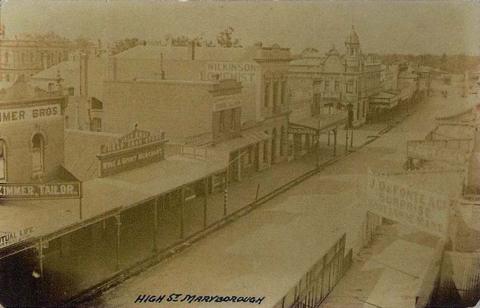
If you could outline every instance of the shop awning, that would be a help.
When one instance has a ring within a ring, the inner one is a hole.
[[[0,236],[4,233],[11,233],[18,234],[26,229],[32,230],[21,238],[6,244],[0,244],[0,250],[8,246],[34,238],[47,235],[90,219],[95,219],[109,213],[122,211],[121,210],[202,179],[212,174],[223,171],[226,167],[226,162],[215,157],[204,159],[194,159],[179,155],[176,155],[162,161],[146,166],[107,177],[89,180],[82,183],[82,201],[75,199],[53,200],[45,200],[5,201],[0,207]],[[83,220],[79,218],[80,205],[82,210]]]
[[[394,107],[398,104],[398,99],[399,99],[398,95],[393,93],[387,92],[380,92],[380,93],[370,98],[370,107],[384,109],[390,109]]]
[[[310,117],[295,121],[290,123],[289,128],[289,133],[315,134],[319,132],[326,131],[330,130],[338,126],[346,124],[347,118],[347,114],[343,112],[339,113],[331,114],[321,114],[316,116]]]
[[[269,135],[262,131],[250,130],[252,131],[248,131],[242,132],[241,136],[222,142],[212,147],[217,151],[230,153],[230,152],[238,150],[260,142],[266,140],[270,139]]]

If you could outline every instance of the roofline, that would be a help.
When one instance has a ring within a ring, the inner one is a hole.
[[[50,101],[55,100],[60,100],[64,102],[62,103],[66,103],[66,96],[54,96],[50,97],[46,97],[29,99],[16,100],[6,101],[0,101],[0,109],[4,109],[6,107],[11,107],[20,104],[20,105],[33,106],[37,105],[37,103]]]

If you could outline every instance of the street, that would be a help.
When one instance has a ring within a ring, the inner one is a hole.
[[[281,259],[294,259],[294,263],[311,262],[312,258],[301,254],[305,247],[314,247],[327,239],[329,234],[334,237],[344,229],[347,234],[347,249],[353,248],[355,252],[361,251],[362,239],[350,236],[359,234],[367,210],[361,204],[359,195],[368,170],[398,171],[402,169],[405,159],[406,140],[423,138],[434,127],[435,117],[460,106],[462,98],[457,94],[451,94],[447,99],[435,93],[431,98],[411,108],[410,114],[404,120],[378,139],[345,158],[326,168],[321,172],[268,202],[244,217],[209,236],[169,259],[126,281],[117,287],[104,294],[94,302],[109,307],[130,307],[139,294],[155,294],[173,292],[195,294],[204,294],[212,291],[221,294],[234,290],[247,290],[252,296],[262,290],[248,285],[244,285],[238,275],[244,276],[266,265],[270,258]],[[355,284],[362,284],[369,279],[379,279],[367,271],[363,271],[353,266],[355,282],[347,275],[341,284],[347,288],[355,288]],[[290,269],[283,267],[283,273],[272,271],[277,277],[265,277],[262,286],[269,285],[269,291],[288,283]],[[353,300],[344,295],[340,301],[335,289],[332,294],[336,299],[327,298],[328,307],[343,307],[346,303],[360,305],[363,300]],[[411,253],[426,261],[430,256],[432,248],[416,244],[420,249],[403,252],[407,255]],[[382,281],[383,284],[412,283],[401,276],[391,274],[392,281]],[[388,297],[401,298],[412,290],[399,288],[397,293],[390,293]],[[403,234],[418,235],[422,233],[414,230],[406,230],[401,225],[396,224]],[[398,245],[399,237],[381,245]],[[393,301],[395,307],[404,307],[401,300]],[[267,297],[265,306],[276,304]],[[284,236],[284,242],[271,242]],[[373,132],[364,133],[370,128],[366,126],[362,134],[368,135]],[[361,295],[368,298],[368,294]]]

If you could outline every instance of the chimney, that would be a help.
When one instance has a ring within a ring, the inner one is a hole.
[[[80,54],[80,96],[88,96],[88,53],[86,52]]]
[[[161,80],[164,80],[165,78],[165,73],[163,63],[163,53],[161,53],[160,57],[161,73]]]
[[[191,44],[191,60],[195,60],[195,41],[192,41]]]

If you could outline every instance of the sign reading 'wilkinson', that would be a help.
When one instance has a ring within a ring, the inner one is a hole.
[[[0,124],[5,124],[15,122],[26,121],[61,115],[61,108],[59,104],[53,104],[37,107],[32,107],[16,108],[0,110]]]
[[[253,84],[255,81],[255,76],[257,69],[256,64],[252,63],[243,63],[221,62],[209,62],[206,66],[206,76],[205,76],[207,80],[228,79],[232,79],[248,84]]]
[[[34,184],[6,183],[0,183],[0,198],[8,200],[42,199],[72,198],[80,198],[81,190],[80,183],[76,182],[77,183],[56,183]]]

